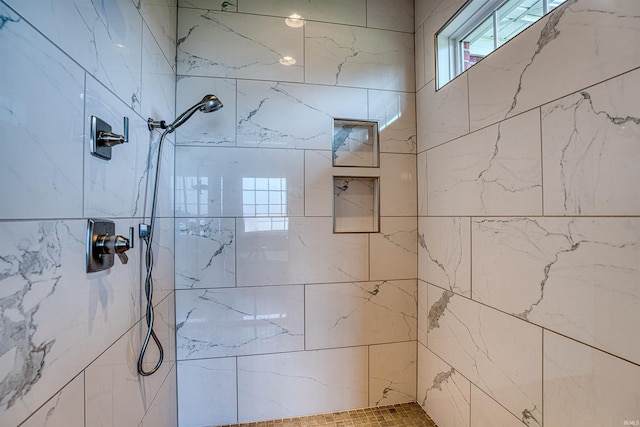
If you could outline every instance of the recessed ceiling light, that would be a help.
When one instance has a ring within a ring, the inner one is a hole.
[[[293,57],[289,56],[284,56],[279,60],[280,64],[287,66],[291,66],[296,64],[297,61]]]
[[[287,18],[285,20],[286,25],[293,28],[299,28],[303,26],[304,24],[304,19],[299,15],[294,13]]]

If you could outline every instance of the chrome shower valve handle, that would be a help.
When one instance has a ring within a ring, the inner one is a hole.
[[[97,237],[95,245],[98,253],[105,255],[114,254],[118,256],[123,265],[128,263],[128,257],[125,252],[133,247],[133,237],[134,227],[129,227],[129,236],[128,238],[118,235],[114,236],[106,235],[100,235]]]
[[[130,226],[128,237],[120,236],[115,234],[115,225],[113,221],[93,219],[89,219],[87,230],[87,243],[86,262],[87,272],[90,273],[105,270],[111,268],[114,264],[114,255],[117,255],[123,265],[128,263],[128,257],[125,252],[134,247],[134,228]]]

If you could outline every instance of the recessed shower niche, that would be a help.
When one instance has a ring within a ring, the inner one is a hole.
[[[333,124],[333,166],[364,167],[379,167],[378,131],[378,123],[373,121],[349,120],[345,119],[334,119]]]
[[[333,176],[333,193],[334,233],[371,232],[379,232],[379,177]]]

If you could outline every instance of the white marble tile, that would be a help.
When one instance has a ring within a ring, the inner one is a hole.
[[[640,367],[550,332],[544,331],[544,379],[545,389],[544,402],[546,426],[562,425],[567,427],[588,426],[632,426],[640,424],[640,390],[637,385],[640,381]]]
[[[211,290],[179,290],[176,295],[177,355],[179,360],[207,358],[302,350],[304,346],[304,290],[302,286],[279,286],[275,287],[258,287]]]
[[[330,85],[358,87],[411,92],[415,90],[413,34],[366,28],[313,22],[307,22],[305,33],[305,82]]]
[[[176,151],[176,215],[181,216],[264,217],[282,217],[288,215],[304,215],[304,155],[302,150],[292,150],[248,149],[224,147],[217,148],[177,146]]]
[[[255,285],[316,283],[324,283],[368,280],[368,236],[364,234],[333,234],[331,218],[319,217],[291,218],[247,218],[237,221],[237,243],[236,248],[237,282],[238,286]]]
[[[469,70],[469,101],[471,129],[477,129],[610,78],[640,65],[640,51],[621,47],[619,42],[623,39],[628,47],[640,43],[640,17],[638,13],[638,3],[633,0],[625,0],[614,4],[595,0],[580,0],[567,2],[514,38]],[[604,49],[603,46],[616,47]]]
[[[305,216],[332,216],[333,197],[332,158],[332,151],[305,150]]]
[[[178,0],[139,0],[137,4],[143,19],[149,28],[167,60],[170,62],[172,69],[175,69],[175,53],[177,26],[177,15],[178,11],[177,6]],[[145,63],[143,58],[143,68]]]
[[[417,114],[417,141],[418,153],[469,133],[468,96],[467,75],[463,74],[435,93],[430,83],[418,91],[416,96]]]
[[[637,286],[640,275],[640,220],[636,218],[489,218],[473,220],[473,298],[527,320],[640,364],[640,342],[637,338],[636,314],[640,306],[640,291]]]
[[[231,79],[222,79],[207,77],[180,76],[176,83],[177,103],[177,110],[176,115],[180,115],[184,111],[199,102],[205,95],[210,94],[216,95],[223,104],[223,109],[207,114],[198,113],[189,119],[189,123],[176,130],[176,143],[192,145],[197,144],[203,144],[219,146],[234,146],[236,139],[236,81]],[[166,118],[168,122],[174,118]]]
[[[84,427],[84,374],[80,374],[55,395],[44,405],[40,408],[23,423],[20,427]]]
[[[92,114],[110,124],[114,133],[123,134],[123,117],[129,117],[129,142],[112,147],[112,160],[100,159],[90,154],[89,132],[87,131],[84,138],[84,177],[84,216],[89,217],[120,217],[143,216],[147,182],[150,168],[155,173],[155,156],[151,155],[158,149],[150,150],[151,143],[157,147],[157,136],[149,131],[145,122],[136,115],[108,91],[98,81],[87,75],[85,118],[85,128],[89,129]]]
[[[416,30],[414,35],[415,57],[414,59],[415,63],[416,91],[424,87],[427,82],[426,80],[427,72],[426,68],[425,47],[426,42],[425,39],[425,25],[420,25]]]
[[[640,186],[628,184],[640,182],[640,146],[636,143],[640,138],[640,102],[634,91],[640,84],[640,71],[636,70],[546,105],[542,107],[543,162],[544,168],[544,206],[546,215],[637,215],[640,211]]]
[[[368,0],[366,12],[368,27],[412,33],[414,32],[414,4],[413,0],[404,0],[396,1],[391,5],[387,0]]]
[[[382,153],[380,161],[380,198],[381,204],[380,211],[382,216],[416,216],[417,210],[417,204],[416,195],[417,191],[416,174],[416,156],[411,154],[398,154]]]
[[[170,218],[156,218],[152,249],[153,262],[152,277],[154,287],[153,294],[153,299],[155,303],[162,300],[174,290],[175,274],[175,251],[174,220]],[[143,239],[138,239],[138,228],[136,224],[134,228],[134,244],[139,246],[142,259],[142,280],[140,288],[140,298],[146,301],[143,285],[146,273],[145,264],[147,247]],[[117,233],[124,234],[128,230],[122,230]],[[141,316],[145,313],[142,310]]]
[[[182,427],[200,427],[204,425],[214,425],[235,424],[238,420],[237,403],[236,358],[221,358],[217,359],[207,359],[178,362],[178,425]]]
[[[487,426],[496,427],[524,427],[528,425],[517,418],[476,386],[471,385],[471,404],[470,427],[483,427]],[[563,422],[557,425],[565,425]]]
[[[142,117],[146,118],[150,117],[158,120],[162,119],[167,121],[171,121],[175,115],[176,95],[176,77],[174,69],[155,39],[155,38],[145,25],[143,31],[143,53],[140,108]],[[150,4],[150,7],[156,7]]]
[[[526,419],[530,426],[542,426],[542,329],[516,318],[434,286],[429,286],[429,305],[428,348],[521,420]]]
[[[85,147],[83,137],[83,110],[84,72],[71,60],[4,5],[0,5],[0,19],[3,24],[0,28],[0,49],[3,65],[0,69],[0,79],[5,83],[0,86],[0,180],[1,218],[82,218],[82,160]],[[55,142],[50,138],[55,134]]]
[[[237,12],[237,1],[219,0],[178,0],[178,6],[180,7],[195,8],[211,10],[233,12]]]
[[[307,349],[316,349],[396,342],[416,339],[417,319],[417,292],[415,280],[343,283],[308,285],[305,290],[305,336]]]
[[[235,218],[176,218],[175,222],[176,244],[176,284],[176,289],[224,287],[235,287]]]
[[[369,406],[382,406],[416,401],[416,380],[417,358],[415,341],[369,346]]]
[[[139,425],[171,370],[173,364],[166,361],[154,375],[143,377],[139,375],[136,370],[138,355],[145,332],[146,322],[142,320],[119,339],[85,369],[86,425]],[[155,346],[151,343],[145,361],[144,368],[150,370],[155,364],[157,354],[150,349]],[[158,334],[158,338],[166,343],[170,334],[169,329],[165,323],[165,327],[154,328]],[[163,313],[163,317],[168,317],[169,298],[156,306],[158,314]],[[168,353],[172,350],[167,346]]]
[[[147,129],[150,147],[148,152],[144,154],[145,158],[145,169],[139,170],[138,159],[134,166],[137,170],[133,173],[138,175],[145,174],[140,177],[140,181],[146,180],[146,194],[140,191],[134,203],[136,216],[139,204],[144,203],[144,212],[148,223],[151,213],[156,171],[160,161],[160,173],[157,196],[156,214],[157,218],[172,218],[174,215],[174,191],[175,147],[170,137],[166,137],[162,143],[162,152],[159,160],[158,157],[158,151],[160,147],[161,134],[157,130],[150,134]],[[142,157],[141,147],[135,156]],[[98,166],[106,167],[98,162]]]
[[[281,418],[366,407],[368,403],[368,374],[367,347],[352,347],[350,348],[254,356],[238,358],[238,422],[244,422]]]
[[[428,289],[429,285],[425,282],[419,279],[418,282],[418,329],[417,338],[418,342],[425,346],[427,345],[427,336],[429,324],[429,319],[428,317],[430,309],[428,302]]]
[[[427,157],[428,211],[430,215],[538,215],[542,213],[542,183],[539,111],[536,109],[495,125],[475,132],[429,151]]]
[[[400,92],[369,90],[369,118],[373,120],[377,120],[379,124],[379,140],[380,152],[395,153],[416,153],[416,129],[415,94]]]
[[[460,217],[449,218],[445,217],[421,217],[418,221],[419,226],[418,243],[418,277],[422,280],[461,295],[471,297],[471,223],[470,218]]]
[[[282,148],[295,148],[331,150],[333,138],[333,118],[365,119],[367,115],[367,91],[363,89],[319,86],[318,85],[252,81],[240,80],[238,84],[237,142],[238,146]]]
[[[370,238],[370,272],[371,280],[410,279],[415,278],[417,274],[417,225],[416,218],[406,217],[381,217],[380,233],[371,233]]]
[[[416,162],[417,170],[416,176],[417,178],[417,212],[418,216],[425,216],[428,214],[427,197],[428,192],[427,173],[427,152],[418,153]]]
[[[238,12],[275,16],[286,17],[296,14],[307,20],[320,21],[344,24],[366,26],[366,20],[367,0],[352,0],[346,2],[342,0],[324,0],[321,2],[301,2],[297,0],[242,0],[239,5]]]
[[[463,427],[470,427],[470,392],[471,384],[461,373],[443,361],[422,344],[418,344],[418,382],[417,401],[438,426]]]
[[[132,109],[139,111],[141,68],[142,27],[142,17],[131,0],[124,0],[96,3],[89,0],[75,0],[63,2],[52,0],[14,0],[6,2],[48,38],[116,95]]]
[[[56,393],[130,327],[139,317],[138,293],[140,285],[140,259],[137,251],[130,251],[128,265],[118,265],[110,271],[86,274],[85,266],[86,220],[72,221],[26,222],[3,222],[0,228],[0,304],[2,308],[2,340],[5,350],[0,358],[0,388],[7,391],[0,401],[4,422],[15,426]],[[125,231],[132,221],[116,220],[116,231]]]
[[[143,419],[140,427],[174,427],[178,425],[177,402],[177,382],[176,373],[177,367],[174,362],[170,371]]]
[[[303,47],[303,28],[288,27],[281,18],[195,9],[182,8],[178,17],[177,68],[179,75],[188,75],[302,82],[304,62]],[[284,65],[279,61],[286,57],[293,58],[296,62],[291,65]],[[209,42],[216,39],[216,43]]]

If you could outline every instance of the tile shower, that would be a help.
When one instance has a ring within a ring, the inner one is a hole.
[[[112,2],[0,0],[0,71],[2,108],[0,135],[0,315],[3,323],[0,356],[0,425],[107,425],[196,426],[250,421],[417,401],[440,427],[633,425],[640,417],[639,251],[640,107],[633,90],[639,86],[640,52],[631,48],[640,42],[640,6],[635,1],[572,0],[440,90],[434,91],[433,35],[464,2],[416,0],[389,3],[381,0],[298,2],[282,0],[205,1],[121,0]],[[226,107],[213,115],[197,115],[177,131],[163,158],[156,277],[159,332],[170,356],[159,374],[141,380],[134,372],[141,334],[140,253],[130,252],[131,262],[105,273],[84,274],[85,221],[93,216],[114,219],[118,230],[141,223],[149,211],[148,182],[159,135],[147,132],[146,117],[170,119],[207,93],[219,95]],[[379,121],[380,135],[380,233],[332,234],[333,177],[362,172],[332,167],[332,118]],[[85,129],[92,114],[116,124],[130,116],[132,142],[117,148],[109,164],[87,155]],[[284,24],[294,5],[306,20],[302,26]]]

